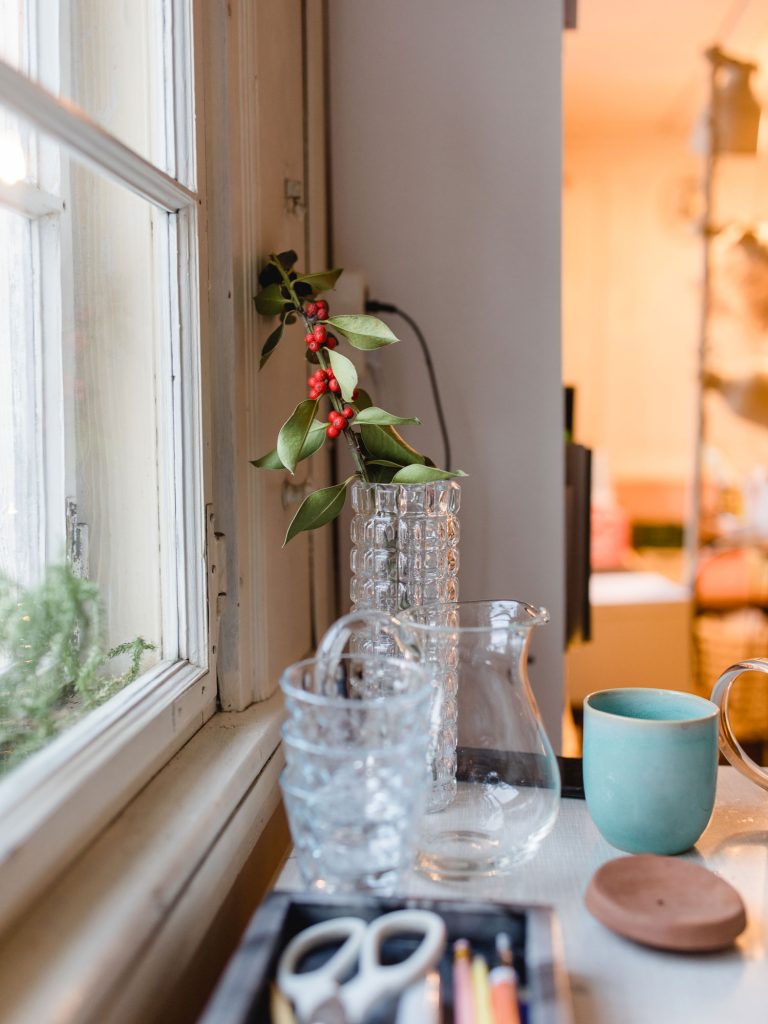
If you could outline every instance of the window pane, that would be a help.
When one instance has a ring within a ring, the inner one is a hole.
[[[25,584],[32,583],[41,568],[40,503],[38,472],[36,365],[31,315],[32,305],[31,225],[25,218],[0,207],[0,571]]]
[[[39,0],[0,0],[0,59],[18,68],[55,94],[73,101],[104,129],[158,167],[194,188],[193,175],[183,156],[177,168],[174,138],[191,136],[192,125],[191,112],[183,115],[186,125],[175,124],[178,108],[173,99],[173,69],[175,61],[179,75],[191,82],[192,73],[183,43],[188,16],[187,4],[173,0]],[[171,45],[172,34],[176,35],[176,46]]]
[[[179,420],[183,364],[179,350],[182,318],[177,295],[176,218],[56,150],[55,156],[62,185],[61,203],[25,183],[0,195],[0,574],[0,706],[0,774],[130,680],[133,653],[142,672],[161,661],[180,657],[179,621],[186,568],[175,561],[183,514],[177,487],[183,473]],[[196,330],[185,320],[184,338],[196,339]],[[128,648],[107,660],[102,656],[119,645]],[[39,139],[31,132],[32,147],[42,152]]]
[[[83,536],[82,553],[88,576],[98,582],[107,608],[107,639],[111,646],[140,636],[162,645],[160,481],[162,438],[172,436],[160,418],[171,416],[171,410],[159,408],[163,373],[170,374],[167,247],[168,217],[143,200],[85,169],[73,167],[71,175],[71,246],[65,229],[62,237],[64,352],[72,374],[64,373],[65,394],[72,423],[73,450],[66,453],[66,498],[76,502],[78,524],[87,526],[87,538]],[[66,307],[69,295],[72,301],[71,319]],[[167,654],[175,658],[175,645]],[[65,275],[71,266],[71,282]]]
[[[74,101],[112,134],[153,163],[175,176],[174,162],[166,145],[166,119],[172,107],[166,103],[166,92],[171,86],[171,63],[165,47],[164,26],[169,24],[172,4],[167,0],[127,0],[106,3],[102,0],[73,0],[68,6],[70,13],[70,52],[61,54],[61,93]],[[168,124],[167,138],[174,138],[173,124]]]

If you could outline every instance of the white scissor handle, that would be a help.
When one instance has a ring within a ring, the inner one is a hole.
[[[424,910],[400,910],[383,915],[368,926],[360,948],[360,965],[358,974],[341,988],[341,998],[348,1024],[362,1024],[369,1010],[385,995],[402,992],[411,982],[427,973],[439,961],[446,944],[446,927],[443,919],[433,912]],[[387,937],[404,933],[414,933],[423,935],[420,944],[406,959],[396,964],[382,965],[380,961],[381,945]]]
[[[277,981],[279,989],[292,1001],[300,1021],[308,1021],[315,1010],[338,993],[339,981],[352,967],[357,960],[363,938],[368,927],[363,919],[354,917],[343,917],[325,920],[298,933],[287,945],[280,958],[277,971]],[[344,940],[339,949],[320,967],[299,974],[296,969],[302,957],[313,949],[338,940]]]

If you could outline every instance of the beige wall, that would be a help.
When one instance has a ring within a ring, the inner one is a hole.
[[[465,598],[513,597],[548,606],[553,618],[535,640],[536,663],[530,674],[554,743],[559,742],[564,626],[562,383],[560,360],[561,0],[450,0],[336,0],[330,5],[333,255],[339,265],[365,272],[373,298],[398,304],[422,326],[431,347],[452,435],[455,465],[471,474],[463,487],[460,594]],[[424,364],[412,334],[395,317],[390,321],[404,343],[375,357],[377,402],[397,413],[420,416],[425,422],[408,436],[440,461],[442,450]]]

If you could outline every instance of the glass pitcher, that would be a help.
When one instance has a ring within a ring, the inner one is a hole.
[[[718,706],[720,713],[719,745],[722,753],[735,768],[753,782],[762,788],[768,790],[768,770],[758,765],[743,749],[737,739],[729,717],[729,701],[733,686],[741,675],[747,672],[760,672],[768,675],[768,658],[745,659],[731,666],[723,672],[714,685],[711,697],[712,702]]]
[[[431,798],[417,838],[417,868],[436,881],[505,874],[534,854],[555,823],[559,807],[560,774],[527,677],[527,658],[532,630],[548,621],[548,612],[519,601],[503,600],[425,605],[402,612],[398,620],[382,612],[360,610],[337,621],[322,640],[318,654],[339,656],[346,643],[368,648],[385,633],[403,656],[418,658],[433,668],[433,698],[429,758],[432,787]]]

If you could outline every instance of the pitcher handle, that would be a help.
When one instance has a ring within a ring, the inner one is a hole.
[[[405,642],[403,638],[402,624],[396,617],[385,611],[376,609],[362,609],[347,614],[336,620],[328,629],[319,642],[316,653],[316,658],[329,658],[336,660],[340,657],[351,634],[360,627],[376,626],[386,635],[392,639],[402,657],[408,660],[421,661],[419,653],[414,647]]]
[[[733,731],[728,712],[728,704],[732,685],[744,672],[755,671],[768,674],[768,659],[746,659],[733,665],[723,672],[716,682],[712,691],[711,700],[718,706],[720,713],[719,745],[723,754],[734,767],[753,782],[762,788],[768,789],[768,772],[762,768],[743,750]]]

